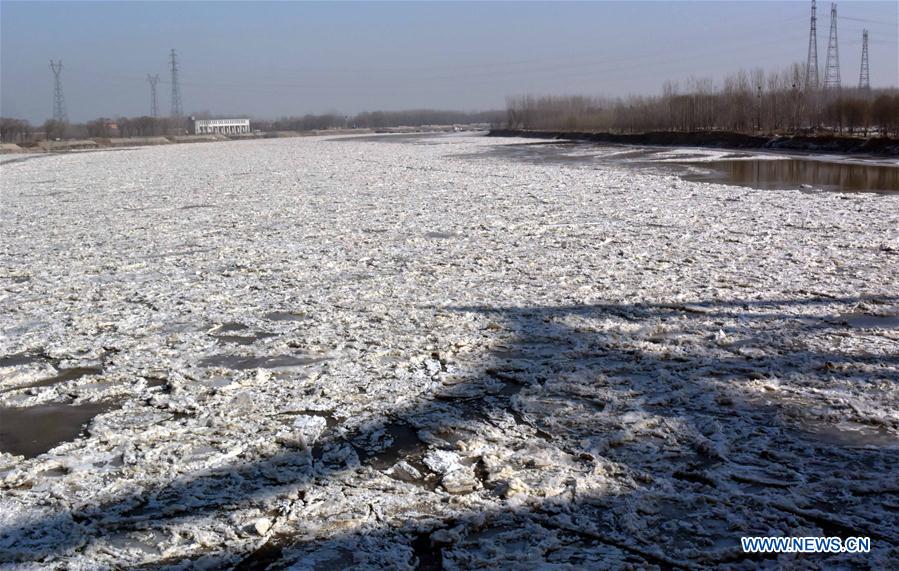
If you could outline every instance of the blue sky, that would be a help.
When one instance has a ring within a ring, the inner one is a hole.
[[[431,108],[471,110],[503,107],[506,96],[525,93],[612,95],[659,93],[663,82],[693,76],[719,78],[740,68],[776,69],[805,59],[808,37],[809,2],[526,2],[481,3],[131,2],[24,2],[0,0],[0,114],[41,122],[52,113],[52,75],[48,67],[50,58],[63,60],[63,86],[70,119],[82,121],[101,116],[137,115],[149,113],[148,73],[160,74],[160,110],[167,113],[170,104],[167,59],[170,48],[178,49],[185,111],[270,117],[332,111],[347,113],[376,109]],[[844,1],[839,4],[840,55],[844,86],[858,83],[862,27],[870,28],[871,81],[873,86],[897,86],[897,2]],[[829,30],[829,3],[819,3],[818,49],[822,78]]]

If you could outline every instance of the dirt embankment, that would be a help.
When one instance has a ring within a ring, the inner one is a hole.
[[[829,135],[807,136],[763,136],[726,132],[651,132],[636,134],[627,134],[522,130],[514,129],[494,129],[489,132],[489,136],[506,137],[530,137],[606,143],[641,145],[707,147],[737,149],[762,149],[804,151],[847,154],[862,153],[886,156],[899,156],[899,140],[892,138],[859,138]]]

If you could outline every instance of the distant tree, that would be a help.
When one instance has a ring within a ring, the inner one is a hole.
[[[47,119],[43,125],[43,129],[47,138],[51,140],[64,138],[67,130],[67,123],[53,119]]]
[[[178,128],[184,123],[179,119],[154,118],[149,116],[140,116],[131,118],[121,117],[116,120],[119,133],[122,137],[142,137],[157,136],[166,133],[169,129]]]
[[[876,96],[872,103],[871,116],[872,123],[878,127],[882,136],[887,136],[892,133],[899,136],[899,94],[882,93]]]
[[[867,132],[866,123],[866,118],[868,115],[868,106],[866,101],[856,98],[847,98],[842,101],[842,115],[845,119],[845,123],[849,133],[852,134],[859,130],[863,129]]]
[[[101,117],[87,122],[85,125],[88,137],[95,137],[106,138],[111,136],[112,132],[111,125],[114,122],[110,119]]]
[[[6,118],[0,117],[0,141],[13,143],[20,142],[26,139],[30,134],[32,130],[31,126],[27,121],[13,118]]]
[[[120,117],[116,119],[116,122],[120,136],[125,137],[130,137],[135,135],[136,131],[135,125],[132,120],[126,117]]]
[[[134,128],[138,136],[144,137],[157,135],[160,132],[157,119],[149,116],[141,116],[133,119]]]

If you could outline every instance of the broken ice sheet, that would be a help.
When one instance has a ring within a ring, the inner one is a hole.
[[[752,191],[652,173],[610,158],[597,169],[592,156],[622,154],[621,148],[595,147],[561,161],[512,162],[493,146],[534,142],[451,135],[423,145],[408,137],[389,142],[311,138],[146,148],[131,152],[55,155],[4,165],[4,225],[16,237],[3,254],[20,280],[0,303],[0,355],[27,362],[0,362],[3,389],[53,377],[42,353],[67,356],[107,347],[102,382],[114,378],[121,407],[95,416],[90,429],[31,459],[0,455],[0,556],[5,564],[71,568],[166,566],[182,561],[231,568],[242,561],[281,565],[564,567],[705,567],[755,565],[736,551],[740,534],[855,533],[875,537],[870,565],[888,569],[896,554],[896,451],[887,440],[899,430],[895,328],[849,318],[898,315],[893,250],[884,247],[895,227],[896,197]],[[0,394],[10,406],[90,401],[97,385],[86,376],[63,383]],[[820,565],[843,566],[841,555],[822,555]],[[860,435],[861,441],[833,437],[832,430]]]

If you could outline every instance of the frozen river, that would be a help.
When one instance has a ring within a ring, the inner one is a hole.
[[[899,196],[767,190],[700,182],[613,162],[519,161],[496,148],[526,141],[453,135],[393,140],[303,138],[189,145],[20,158],[0,166],[2,245],[0,262],[0,565],[68,569],[148,565],[312,569],[354,568],[715,567],[754,568],[761,564],[896,568],[899,554]],[[872,553],[777,557],[743,554],[739,538],[758,535],[871,537]]]

